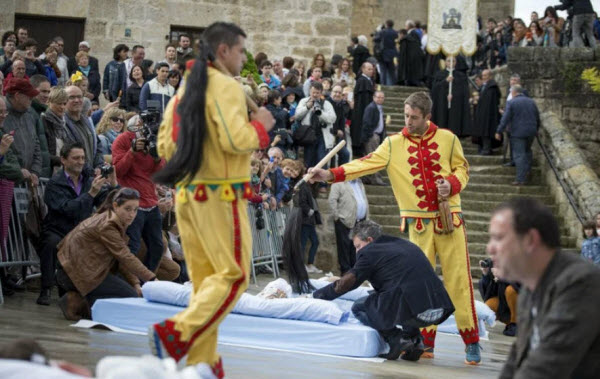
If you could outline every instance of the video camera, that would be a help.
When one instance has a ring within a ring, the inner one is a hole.
[[[313,107],[313,111],[315,115],[320,116],[322,113],[322,106],[321,102],[317,101],[315,101]]]
[[[160,112],[160,102],[157,100],[148,100],[147,103],[148,107],[146,111],[142,112],[140,115],[143,124],[139,132],[141,137],[145,139],[145,148],[153,158],[158,158],[157,145],[157,137],[162,116]],[[133,143],[135,144],[135,139]]]

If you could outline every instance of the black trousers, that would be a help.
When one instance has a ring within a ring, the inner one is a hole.
[[[367,309],[365,305],[365,302],[368,297],[369,296],[365,296],[355,301],[352,307],[352,311],[355,317],[364,324],[368,326],[372,327],[378,331],[386,340],[393,335],[398,332],[398,328],[393,328],[385,330],[380,330],[374,327],[368,316]],[[420,333],[419,328],[414,327],[410,326],[401,325],[402,327],[400,334],[402,338],[409,339],[418,336]]]
[[[45,231],[43,238],[43,245],[39,255],[40,261],[41,285],[43,289],[50,289],[55,283],[55,274],[57,258],[57,246],[63,238],[63,236],[51,231]]]
[[[352,241],[349,236],[350,228],[348,228],[343,224],[341,220],[337,220],[334,222],[335,226],[335,232],[337,251],[338,261],[340,266],[340,270],[342,275],[353,267],[356,261],[356,253],[355,248]]]
[[[132,223],[128,228],[126,232],[130,239],[128,245],[131,252],[135,255],[139,252],[142,238],[146,245],[147,251],[146,256],[143,262],[146,267],[151,271],[155,271],[159,264],[163,254],[162,227],[162,218],[158,206],[149,211],[138,210],[136,217]]]
[[[94,289],[85,296],[91,308],[96,300],[107,298],[117,298],[138,297],[138,295],[134,288],[127,282],[119,276],[109,273],[103,281]],[[59,264],[56,275],[58,285],[65,291],[78,291],[68,275]]]

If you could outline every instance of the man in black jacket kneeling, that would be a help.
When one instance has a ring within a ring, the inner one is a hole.
[[[401,355],[402,359],[414,361],[418,360],[424,349],[419,328],[439,324],[448,318],[454,311],[453,305],[441,281],[435,273],[425,255],[420,248],[406,240],[389,236],[383,236],[381,227],[370,219],[356,224],[352,231],[351,235],[357,254],[356,264],[338,280],[329,285],[314,292],[313,297],[318,299],[331,300],[359,287],[365,280],[369,281],[374,289],[369,295],[356,301],[352,308],[354,316],[364,324],[377,330],[390,346],[390,351],[381,357],[395,360]]]

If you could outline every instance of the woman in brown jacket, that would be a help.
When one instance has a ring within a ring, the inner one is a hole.
[[[110,193],[95,215],[83,221],[62,240],[58,247],[58,255],[59,265],[56,276],[59,287],[67,293],[58,302],[67,320],[76,320],[89,315],[89,308],[97,299],[104,298],[135,297],[141,296],[140,278],[144,282],[156,279],[155,274],[148,270],[130,251],[127,244],[128,238],[125,233],[127,228],[135,218],[139,205],[139,192],[129,188],[121,188]]]

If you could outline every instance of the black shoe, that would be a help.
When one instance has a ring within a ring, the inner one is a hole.
[[[9,297],[15,294],[15,291],[11,288],[2,284],[2,286],[1,287],[3,296]]]
[[[43,288],[41,291],[39,296],[36,302],[37,304],[42,305],[49,306],[51,301],[51,289],[49,288]]]
[[[411,347],[406,350],[401,356],[400,358],[404,360],[411,361],[418,361],[423,353],[425,348],[423,342],[423,338],[420,334],[412,338],[413,343]]]
[[[515,337],[517,332],[517,324],[515,323],[510,323],[508,324],[507,324],[503,332],[504,335],[508,336]]]
[[[388,344],[390,348],[389,353],[379,355],[379,357],[384,358],[388,360],[397,360],[400,356],[403,353],[414,346],[414,343],[412,339],[402,338],[399,331],[396,335],[390,337],[384,338]]]
[[[515,163],[513,162],[507,162],[502,165],[505,167],[515,167]]]
[[[17,291],[21,292],[26,290],[26,285],[24,284],[19,284],[18,281],[15,281],[12,276],[8,276],[6,279],[6,286],[16,291]]]

